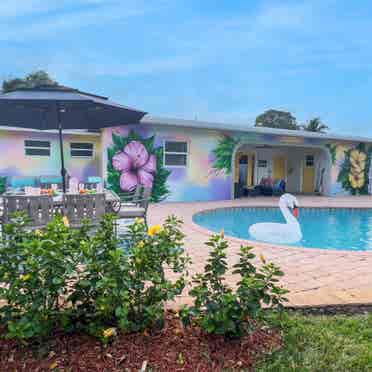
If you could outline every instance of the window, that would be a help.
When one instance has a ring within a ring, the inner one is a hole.
[[[188,146],[187,142],[165,141],[164,144],[164,166],[170,166],[183,167],[187,166]]]
[[[306,155],[305,159],[305,163],[306,167],[314,167],[314,156],[312,155]]]
[[[71,157],[89,158],[93,158],[94,149],[94,145],[91,143],[80,143],[76,142],[74,143],[70,143],[70,153]]]
[[[50,148],[51,146],[49,141],[28,140],[24,140],[25,155],[28,156],[50,156]]]
[[[261,168],[266,168],[267,166],[267,160],[258,160],[258,167]]]

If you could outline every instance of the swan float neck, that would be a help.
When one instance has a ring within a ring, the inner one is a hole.
[[[292,194],[283,194],[279,201],[279,207],[286,221],[286,224],[276,223],[259,223],[249,226],[249,234],[257,240],[269,242],[285,244],[288,243],[295,243],[302,239],[302,233],[300,225],[297,219],[298,215],[298,201]]]
[[[299,225],[299,223],[297,219],[290,211],[288,207],[284,201],[280,200],[279,203],[279,207],[287,223],[288,224],[292,224]]]

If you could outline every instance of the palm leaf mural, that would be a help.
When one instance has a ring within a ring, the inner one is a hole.
[[[330,153],[331,157],[332,165],[334,165],[336,161],[337,145],[333,144],[326,144],[326,146],[328,149]]]
[[[223,171],[227,174],[231,174],[232,166],[232,156],[235,148],[239,141],[230,136],[224,135],[219,141],[217,147],[212,151],[215,156],[215,160],[213,166],[213,168],[219,171]]]
[[[163,148],[154,146],[155,137],[153,136],[147,138],[143,138],[134,131],[130,131],[127,136],[120,136],[113,133],[112,138],[113,145],[107,149],[108,159],[107,169],[108,175],[108,183],[113,191],[119,194],[123,192],[120,183],[120,178],[122,173],[113,166],[113,159],[115,155],[123,151],[126,146],[134,141],[141,143],[147,151],[148,155],[154,155],[156,158],[156,169],[153,173],[152,193],[151,200],[153,202],[158,202],[165,199],[170,193],[167,184],[167,179],[171,172],[171,171],[165,168],[163,164]]]
[[[368,194],[369,176],[369,170],[371,163],[372,147],[367,148],[366,144],[360,143],[357,147],[351,148],[345,152],[345,158],[340,170],[337,181],[341,183],[343,188],[348,191],[353,195],[364,195]]]

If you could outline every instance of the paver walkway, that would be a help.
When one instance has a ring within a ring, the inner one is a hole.
[[[320,249],[299,248],[279,246],[264,243],[250,242],[254,247],[257,255],[261,253],[268,259],[279,265],[286,274],[283,280],[284,286],[290,290],[289,299],[289,305],[294,306],[320,305],[333,304],[367,303],[372,304],[372,252],[329,251]],[[234,206],[277,206],[278,198],[257,197],[237,200],[212,202],[184,203],[164,203],[152,205],[149,210],[149,219],[151,224],[160,223],[170,214],[174,214],[183,219],[184,223],[183,230],[186,235],[186,249],[193,262],[190,273],[202,272],[209,249],[202,243],[208,240],[209,231],[193,223],[192,216],[196,213],[203,210]],[[340,197],[334,198],[307,196],[299,196],[300,207],[335,207],[372,208],[372,197]],[[237,262],[240,245],[248,242],[235,238],[227,237],[230,243],[228,259],[230,265]],[[177,304],[189,303],[190,299],[186,292],[177,300]],[[232,275],[228,275],[227,279],[233,286],[236,280]]]

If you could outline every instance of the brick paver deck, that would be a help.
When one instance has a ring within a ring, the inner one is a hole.
[[[372,303],[372,252],[329,251],[320,249],[299,248],[279,246],[264,243],[250,242],[255,248],[256,255],[262,253],[265,257],[279,265],[286,274],[283,281],[284,286],[290,290],[289,299],[289,305],[294,306]],[[170,214],[174,214],[183,219],[184,223],[183,230],[186,235],[186,249],[193,262],[190,273],[202,272],[208,252],[208,248],[203,243],[208,239],[209,231],[193,223],[192,216],[196,213],[203,210],[234,206],[277,206],[278,198],[251,198],[227,201],[188,203],[163,203],[150,206],[149,219],[151,224],[160,223]],[[335,198],[300,196],[299,201],[301,207],[335,207],[372,208],[372,197],[339,197]],[[242,243],[247,245],[247,241],[231,237],[227,237],[230,243],[228,259],[230,265],[236,262],[238,258],[237,254]],[[190,300],[185,289],[184,294],[177,300],[177,304],[188,303]],[[228,275],[227,279],[233,286],[236,280],[232,275]]]

